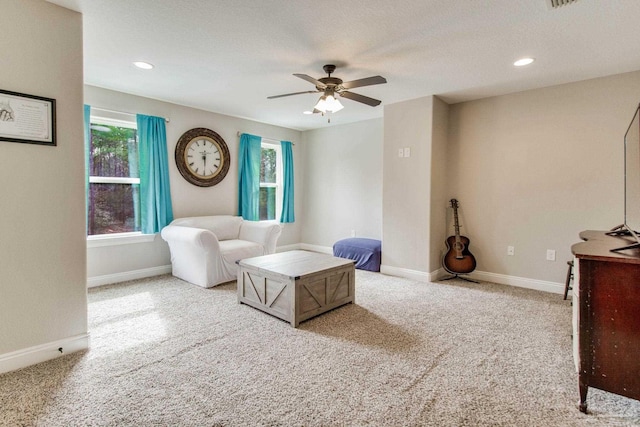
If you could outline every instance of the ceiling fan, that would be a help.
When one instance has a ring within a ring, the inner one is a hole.
[[[317,79],[304,74],[292,74],[315,85],[316,91],[305,91],[272,96],[267,99],[272,99],[308,93],[323,93],[315,107],[313,112],[316,113],[336,112],[342,109],[342,105],[336,97],[336,94],[348,99],[374,107],[380,104],[382,101],[348,91],[354,88],[372,85],[382,84],[387,82],[385,78],[380,76],[376,76],[345,82],[341,79],[330,76],[335,71],[336,66],[331,64],[323,65],[323,69],[329,76]]]

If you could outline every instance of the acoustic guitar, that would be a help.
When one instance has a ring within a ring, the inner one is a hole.
[[[460,235],[460,227],[458,217],[458,201],[452,198],[450,202],[454,212],[454,227],[455,235],[449,236],[446,240],[447,252],[443,258],[443,266],[446,271],[454,275],[470,273],[476,269],[476,261],[474,257],[468,249],[470,241],[467,237]]]

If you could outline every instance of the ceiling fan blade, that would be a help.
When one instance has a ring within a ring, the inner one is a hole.
[[[341,91],[343,92],[339,92],[339,95],[346,98],[375,107],[382,102],[379,100],[351,92],[345,91]]]
[[[272,96],[267,97],[267,99],[272,99],[290,96],[302,94],[313,93],[318,93],[318,91],[302,91],[304,92],[299,92],[284,94],[280,95]]]
[[[326,85],[318,80],[313,78],[312,77],[305,74],[293,74],[293,75],[309,82],[322,89],[323,89],[327,86]]]
[[[387,83],[386,79],[381,76],[372,76],[374,77],[362,78],[364,79],[355,80],[347,82],[343,82],[341,86],[345,89],[351,89],[359,87]]]

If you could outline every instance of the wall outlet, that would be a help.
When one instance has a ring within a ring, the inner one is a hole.
[[[411,151],[410,147],[406,147],[405,149],[404,147],[404,157],[410,157],[411,153]]]
[[[356,237],[356,231],[352,229],[351,232],[351,237]]]
[[[547,249],[546,258],[549,261],[555,261],[556,259],[556,251],[551,249]]]
[[[507,255],[510,256],[514,256],[514,246],[508,246],[507,249]]]

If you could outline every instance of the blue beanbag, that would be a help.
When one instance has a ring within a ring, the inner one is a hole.
[[[355,268],[371,271],[379,272],[381,260],[381,241],[367,238],[348,238],[336,242],[333,246],[333,252],[334,256],[349,259],[356,261]]]

